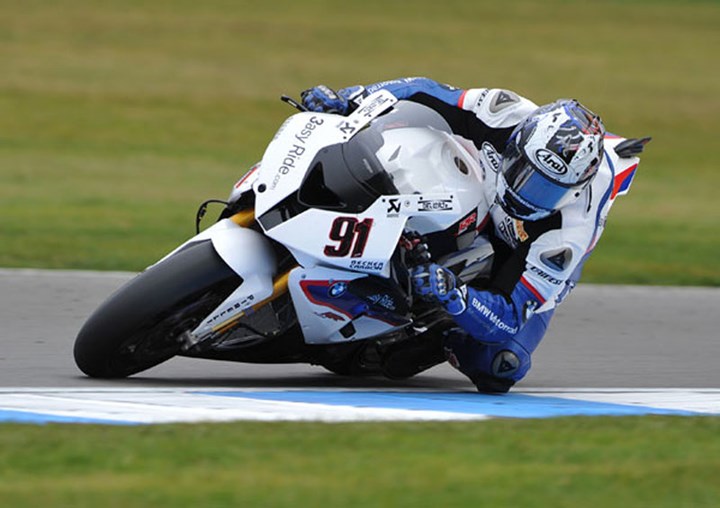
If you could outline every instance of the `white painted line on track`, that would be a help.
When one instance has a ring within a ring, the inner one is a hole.
[[[720,415],[720,389],[661,389],[657,388],[649,389],[619,389],[526,389],[523,393],[532,394],[546,394],[561,398],[586,401],[605,402],[634,406],[649,406],[660,409],[678,410]]]
[[[186,422],[255,421],[321,421],[326,422],[377,421],[480,420],[497,417],[524,418],[541,418],[578,415],[634,415],[657,414],[688,415],[720,415],[720,389],[532,389],[518,390],[506,395],[485,395],[472,392],[454,392],[423,390],[406,391],[347,389],[318,390],[254,389],[188,387],[175,389],[123,388],[80,389],[46,388],[0,388],[0,421],[38,423],[61,422],[86,423],[139,424]]]
[[[324,421],[328,422],[359,421],[448,420],[485,419],[485,415],[459,414],[449,412],[428,410],[410,411],[402,409],[376,407],[355,407],[351,404],[345,405],[331,405],[266,399],[242,396],[251,395],[251,391],[200,391],[196,389],[163,391],[149,390],[111,390],[75,392],[58,390],[47,391],[39,390],[14,393],[0,392],[0,420],[10,420],[22,418],[22,412],[28,413],[30,421],[48,415],[48,421],[53,421],[53,417],[76,418],[81,422],[120,423],[127,424],[249,420],[264,421]],[[231,396],[215,396],[215,392],[221,394],[233,393]]]

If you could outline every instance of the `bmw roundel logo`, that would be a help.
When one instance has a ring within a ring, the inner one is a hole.
[[[336,282],[331,285],[328,290],[328,296],[335,298],[339,297],[345,293],[347,289],[347,283],[342,281]]]

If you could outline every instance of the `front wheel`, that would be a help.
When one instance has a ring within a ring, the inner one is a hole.
[[[190,245],[162,262],[149,268],[122,287],[99,307],[90,317],[79,332],[75,342],[74,355],[77,366],[88,376],[102,378],[119,378],[129,376],[159,364],[181,352],[181,334],[198,326],[201,320],[230,295],[242,282],[242,278],[229,268],[216,252],[210,240]]]

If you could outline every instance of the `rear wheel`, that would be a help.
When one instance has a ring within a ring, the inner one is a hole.
[[[211,241],[193,244],[140,274],[117,291],[92,314],[80,331],[75,341],[74,355],[77,366],[88,376],[103,378],[121,378],[137,373],[159,364],[181,352],[181,335],[195,327],[242,283],[242,278],[229,268],[215,251]]]

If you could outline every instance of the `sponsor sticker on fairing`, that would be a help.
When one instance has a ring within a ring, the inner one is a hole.
[[[400,198],[390,198],[386,201],[388,206],[386,211],[387,217],[394,217],[398,216],[401,210],[403,204]]]
[[[381,272],[385,266],[385,262],[381,261],[357,260],[351,260],[349,267],[352,270],[366,271]]]
[[[346,137],[354,134],[357,129],[357,125],[352,125],[349,121],[343,120],[336,126],[338,130],[340,130]]]
[[[423,212],[442,211],[451,210],[453,207],[453,203],[452,199],[420,199],[418,202],[418,211]]]
[[[323,124],[324,120],[316,116],[312,116],[308,121],[304,127],[295,135],[295,139],[301,144],[305,144],[311,136],[317,127]]]
[[[330,285],[328,291],[328,295],[333,298],[337,298],[343,295],[346,291],[348,286],[347,282],[343,281],[339,281]]]
[[[395,302],[393,298],[386,294],[376,294],[366,297],[372,303],[380,306],[391,311],[395,311],[397,307]]]
[[[359,122],[363,125],[358,125],[358,128],[363,126],[370,120],[374,118],[397,102],[397,98],[391,93],[385,90],[381,90],[369,96],[362,102],[360,107],[349,117],[352,120],[363,119]]]
[[[271,190],[275,189],[283,176],[288,174],[298,166],[301,158],[305,155],[306,151],[305,145],[314,132],[316,128],[324,123],[323,119],[316,116],[311,116],[301,129],[294,134],[294,141],[283,157],[270,186]]]
[[[477,221],[477,213],[475,210],[459,222],[458,229],[456,235],[457,236],[461,235],[470,229],[474,227]]]
[[[315,315],[324,319],[329,319],[335,321],[345,321],[345,318],[337,314],[330,311],[327,311],[322,313],[318,312],[314,312]]]

